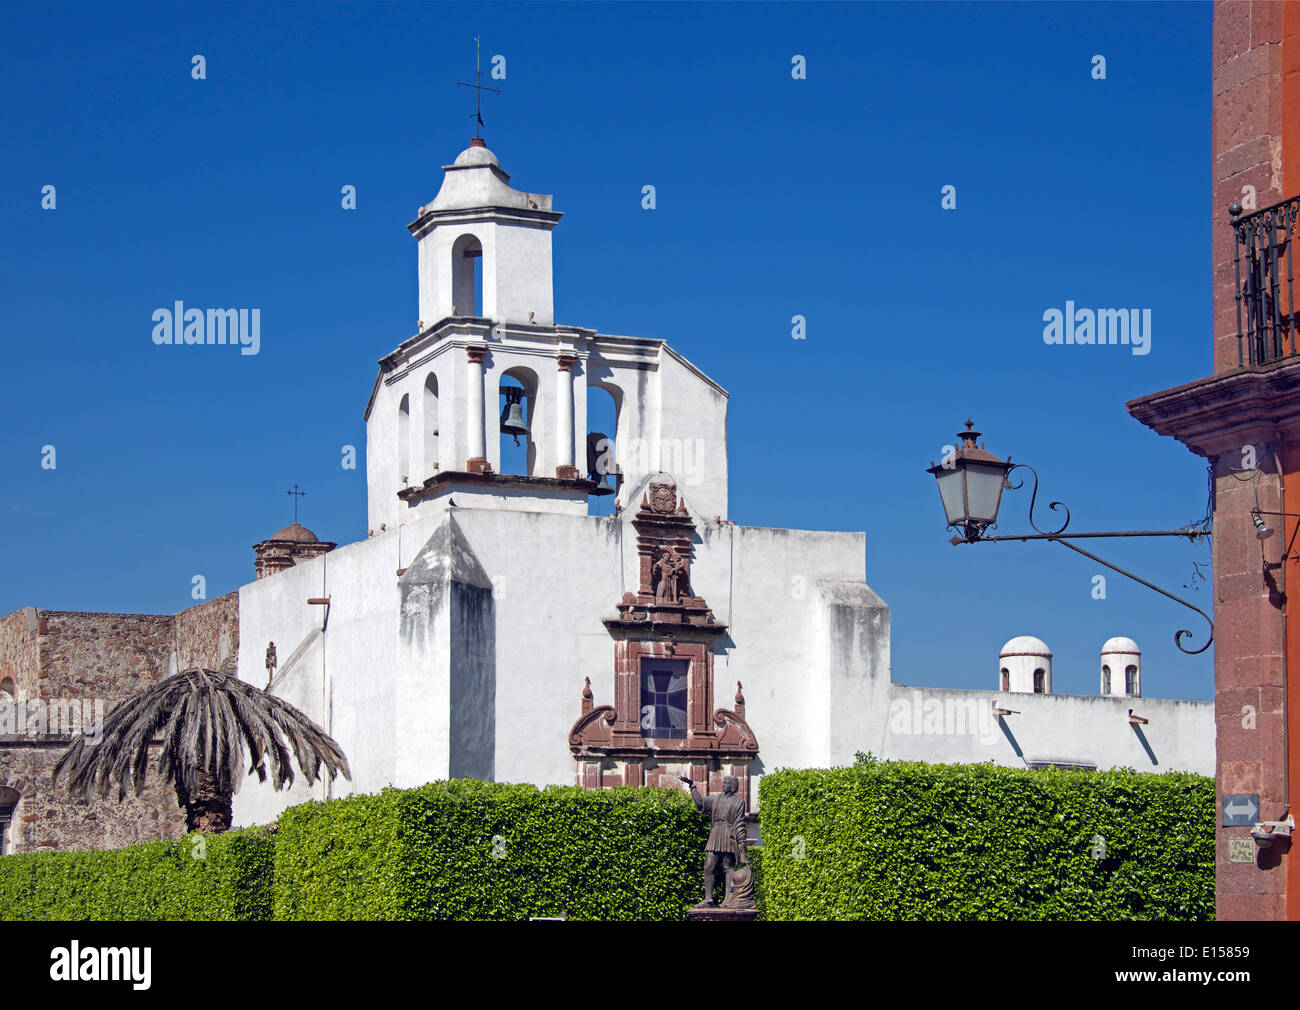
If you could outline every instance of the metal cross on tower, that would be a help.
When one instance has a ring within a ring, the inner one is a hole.
[[[481,115],[481,93],[486,90],[497,94],[501,93],[500,88],[485,86],[481,84],[481,45],[479,36],[475,36],[476,50],[476,82],[471,84],[457,80],[457,86],[471,87],[475,89],[476,109],[473,115],[476,121],[475,139],[481,139],[481,129],[484,124]]]
[[[299,490],[299,485],[295,482],[291,490],[287,490],[285,493],[290,496],[293,503],[293,520],[296,524],[298,520],[298,498],[305,496],[305,492]]]

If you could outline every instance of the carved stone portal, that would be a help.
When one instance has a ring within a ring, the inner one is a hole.
[[[680,775],[697,783],[704,794],[720,793],[725,775],[737,777],[739,795],[749,804],[749,767],[758,754],[758,740],[745,719],[744,699],[738,682],[734,708],[714,708],[714,651],[727,630],[692,588],[690,573],[696,528],[672,484],[652,484],[633,520],[640,563],[638,591],[626,594],[617,607],[619,617],[603,621],[614,642],[613,704],[596,707],[589,677],[582,691],[581,711],[568,736],[578,784],[588,788],[624,785],[646,785],[674,788]]]

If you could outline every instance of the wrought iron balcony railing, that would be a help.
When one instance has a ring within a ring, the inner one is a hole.
[[[1238,365],[1261,365],[1296,353],[1296,329],[1300,321],[1295,308],[1293,255],[1300,225],[1300,195],[1243,216],[1239,203],[1229,206],[1236,242],[1234,262],[1236,290]]]

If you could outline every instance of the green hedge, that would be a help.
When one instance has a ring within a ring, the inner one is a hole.
[[[544,915],[597,920],[679,919],[698,900],[707,823],[683,792],[649,789],[585,790],[458,780],[293,807],[281,815],[276,832],[252,829],[202,838],[206,858],[194,859],[199,836],[119,850],[12,856],[0,859],[0,920],[517,919]],[[849,769],[774,772],[760,785],[763,847],[752,849],[756,889],[765,919],[1097,919],[1208,920],[1214,915],[1214,781],[1186,774],[1098,773],[876,762],[868,757]]]
[[[973,920],[1211,920],[1214,911],[1215,791],[1213,779],[1191,774],[1008,769],[989,765],[938,765],[880,762],[861,754],[855,768],[777,772],[763,776],[760,787],[765,915],[768,919]]]
[[[682,791],[625,788],[600,791],[454,780],[416,788],[300,805],[280,815],[276,853],[275,914],[276,919],[444,919],[511,920],[542,916],[594,920],[682,919],[686,908],[698,901],[708,823]]]
[[[270,918],[275,840],[262,828],[145,844],[119,850],[65,852],[6,856],[0,860],[0,920],[112,920],[257,920]]]

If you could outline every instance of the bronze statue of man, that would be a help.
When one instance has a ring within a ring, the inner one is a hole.
[[[698,809],[711,815],[712,826],[705,848],[704,881],[704,901],[696,907],[715,907],[713,896],[716,872],[720,864],[728,884],[742,850],[744,835],[745,800],[737,793],[739,783],[737,777],[728,774],[723,780],[723,792],[721,796],[701,796],[694,781],[681,775],[681,780],[689,785],[692,798]]]

